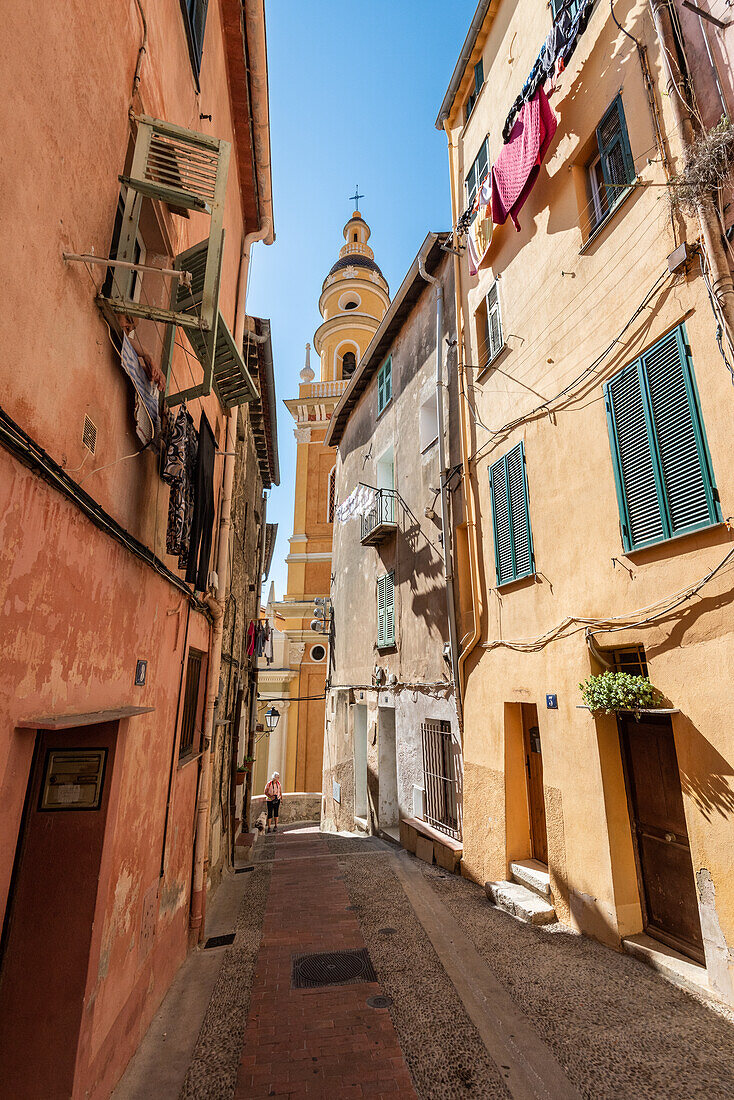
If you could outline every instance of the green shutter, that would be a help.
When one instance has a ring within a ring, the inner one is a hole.
[[[377,584],[378,606],[378,633],[377,642],[378,648],[383,648],[394,646],[395,642],[394,580],[393,572],[378,577]]]
[[[630,147],[621,97],[618,95],[608,109],[597,128],[596,133],[609,209],[624,195],[626,187],[635,180],[635,169]]]
[[[534,562],[529,514],[527,482],[525,464],[524,445],[521,443],[491,467],[489,472],[494,535],[497,584],[499,585],[533,574]]]
[[[498,285],[495,280],[489,291],[486,304],[487,312],[488,341],[487,362],[491,361],[503,347],[503,341],[498,289]]]
[[[385,576],[380,576],[377,581],[378,615],[378,620],[377,643],[378,647],[383,647],[385,643]]]
[[[634,549],[721,521],[721,512],[715,487],[684,329],[682,325],[659,341],[637,361],[619,373],[604,387],[608,422],[625,550]]]
[[[377,380],[377,412],[379,416],[390,401],[392,396],[391,371],[391,358],[389,358],[378,371]]]

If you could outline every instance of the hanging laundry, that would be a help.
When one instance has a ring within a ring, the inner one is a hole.
[[[213,525],[215,516],[213,478],[216,443],[212,430],[203,411],[200,420],[198,451],[195,474],[193,509],[188,560],[186,572],[186,581],[193,584],[197,591],[206,592],[213,535]]]
[[[193,489],[192,478],[198,451],[198,436],[184,401],[179,408],[175,420],[169,422],[167,443],[165,447],[161,477],[170,487],[166,547],[168,554],[179,555],[179,567],[184,568],[188,552],[191,520],[191,510],[193,506]]]
[[[509,214],[517,231],[521,230],[516,218],[532,189],[549,146],[557,127],[557,121],[551,109],[543,89],[539,88],[532,100],[523,106],[513,129],[510,142],[502,148],[492,168],[492,216],[495,224],[503,225]]]
[[[552,28],[545,40],[519,95],[513,104],[503,127],[503,140],[506,144],[510,141],[515,121],[524,104],[532,100],[541,86],[561,73],[574,53],[581,35],[586,28],[593,8],[595,0],[587,0],[575,10],[576,0],[569,0],[555,16]]]
[[[335,511],[335,521],[342,525],[355,515],[364,515],[373,506],[376,496],[376,490],[369,486],[360,484],[355,487],[347,498]]]
[[[253,656],[255,649],[256,627],[254,621],[249,622],[246,638],[246,651],[248,656]]]
[[[269,622],[265,626],[265,657],[268,665],[272,664],[273,658],[273,649],[274,631]]]
[[[483,263],[488,253],[491,242],[493,225],[491,214],[491,173],[489,173],[478,190],[473,211],[474,217],[467,230],[467,253],[470,275],[476,275]]]
[[[120,353],[122,366],[132,383],[135,393],[135,411],[136,433],[141,442],[147,446],[160,431],[159,389],[149,376],[136,350],[127,334],[123,333]]]

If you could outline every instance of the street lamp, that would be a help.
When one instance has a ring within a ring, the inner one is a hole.
[[[266,723],[269,730],[272,731],[276,728],[280,717],[280,713],[273,705],[266,711],[265,715]]]

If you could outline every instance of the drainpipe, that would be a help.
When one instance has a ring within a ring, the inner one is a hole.
[[[230,409],[227,421],[225,456],[222,480],[216,595],[205,597],[213,618],[213,626],[210,640],[206,697],[202,735],[202,750],[195,837],[190,918],[190,939],[193,945],[204,938],[205,922],[206,872],[208,863],[212,777],[212,763],[211,744],[213,735],[214,717],[220,679],[224,612],[229,583],[228,574],[232,495],[236,462],[238,408]],[[266,217],[260,230],[244,235],[238,278],[238,291],[235,322],[235,346],[241,348],[243,344],[250,251],[253,243],[267,238],[271,231],[271,219]]]
[[[462,698],[465,692],[465,666],[467,658],[481,637],[482,592],[479,580],[479,559],[474,497],[470,473],[471,442],[469,436],[469,422],[465,364],[466,352],[461,293],[461,277],[457,234],[454,227],[452,241],[453,248],[455,300],[457,336],[461,455],[462,465],[462,484],[468,536],[469,566],[473,624],[472,633],[466,641],[462,640],[462,648],[458,661]],[[453,148],[448,119],[444,119],[443,126],[447,137],[452,201],[452,223],[455,228],[458,215],[454,159],[452,153]]]
[[[419,271],[422,278],[435,287],[436,299],[436,394],[438,439],[443,561],[447,611],[450,655],[457,709],[460,721],[461,709],[461,694],[458,671],[458,654],[453,577],[452,547],[447,482],[447,466],[445,452],[443,386],[443,361],[442,357],[444,317],[443,288],[438,279],[427,273],[425,266],[425,256],[421,254],[418,261]]]
[[[253,662],[254,670],[248,670],[249,674],[251,690],[250,703],[248,710],[249,719],[248,723],[247,756],[255,756],[255,733],[257,690],[259,677],[257,659]],[[250,831],[251,800],[253,791],[254,773],[254,763],[246,775],[243,796],[242,822],[246,827],[246,831]],[[266,538],[267,510],[268,496],[264,489],[261,496],[262,508],[261,535],[258,556],[258,582],[262,582]],[[256,616],[259,620],[260,602],[260,585],[256,589],[257,595]]]
[[[672,112],[682,140],[684,165],[694,138],[694,131],[689,102],[687,96],[686,76],[691,75],[680,70],[679,56],[685,69],[683,44],[676,31],[671,15],[671,0],[650,0],[651,12],[668,77],[667,91]],[[699,198],[697,205],[697,212],[705,255],[712,277],[713,292],[730,335],[734,333],[734,284],[722,240],[722,227],[711,196],[707,195]]]

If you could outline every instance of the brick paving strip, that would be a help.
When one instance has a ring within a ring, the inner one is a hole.
[[[270,886],[235,1092],[236,1100],[275,1096],[347,1098],[417,1098],[388,1010],[369,1007],[366,1000],[383,992],[378,982],[302,989],[291,989],[292,958],[309,953],[365,949],[356,914],[348,909],[350,900],[337,859],[317,834],[282,833],[276,836]]]

